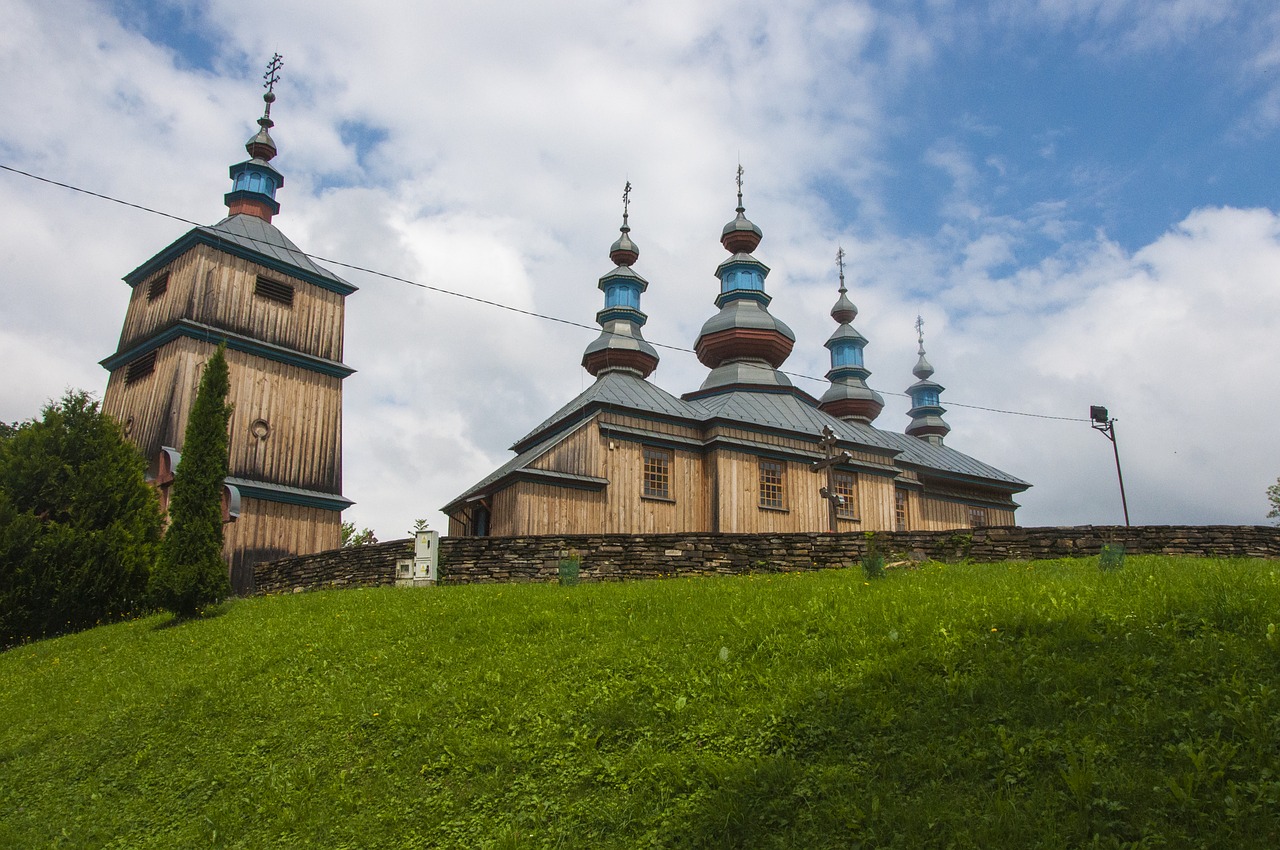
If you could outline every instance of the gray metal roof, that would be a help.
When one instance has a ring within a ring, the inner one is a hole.
[[[226,240],[242,248],[262,254],[277,261],[309,272],[313,275],[346,286],[350,285],[340,277],[315,263],[278,229],[265,220],[252,215],[240,214],[228,217],[213,225],[196,229],[222,240]]]
[[[605,372],[593,384],[514,444],[511,449],[519,451],[545,432],[561,430],[554,427],[562,423],[566,426],[577,420],[577,414],[593,404],[608,405],[666,416],[697,421],[706,418],[706,412],[699,404],[676,398],[655,385],[632,374],[624,372]]]
[[[998,481],[1015,487],[1019,490],[1031,487],[1029,483],[944,445],[935,445],[909,435],[893,432],[877,431],[903,452],[896,460],[900,462],[938,471]]]
[[[769,393],[740,390],[699,399],[700,403],[716,418],[762,427],[782,429],[816,437],[829,425],[842,440],[882,449],[898,449],[895,444],[885,439],[885,432],[868,426],[843,421],[830,416],[791,393]]]

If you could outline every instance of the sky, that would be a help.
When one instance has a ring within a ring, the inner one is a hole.
[[[1133,523],[1264,524],[1280,458],[1274,444],[1280,412],[1280,7],[1270,0],[1007,0],[1000,2],[665,0],[360,4],[304,0],[7,0],[0,15],[0,165],[200,223],[220,221],[229,176],[262,112],[262,75],[273,51],[285,57],[272,116],[284,183],[275,224],[307,253],[436,288],[432,290],[330,264],[361,290],[347,298],[344,403],[344,494],[356,502],[344,517],[388,540],[405,535],[417,517],[447,528],[439,508],[510,457],[509,446],[592,382],[579,363],[595,332],[435,291],[444,290],[593,327],[628,180],[649,340],[666,346],[652,381],[675,395],[698,388],[707,372],[688,349],[715,308],[720,228],[734,216],[736,168],[743,164],[746,213],[765,233],[755,255],[770,267],[771,312],[797,333],[787,370],[798,387],[822,395],[837,284],[836,251],[841,246],[872,385],[887,401],[876,427],[904,430],[919,314],[955,448],[1032,483],[1016,516],[1023,526],[1122,523],[1113,447],[1088,424],[1089,405],[1106,405],[1113,415]],[[115,352],[130,291],[121,277],[190,229],[180,222],[0,169],[0,359],[0,421],[27,420],[70,387],[103,393],[108,375],[97,362]]]

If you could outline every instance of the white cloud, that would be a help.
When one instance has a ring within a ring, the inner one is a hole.
[[[911,384],[916,313],[926,315],[929,351],[949,401],[1084,416],[1089,403],[1108,403],[1118,416],[1136,520],[1256,521],[1266,469],[1261,425],[1280,410],[1253,382],[1277,356],[1263,321],[1275,313],[1276,221],[1268,211],[1201,210],[1141,251],[1128,255],[1051,197],[1015,216],[996,217],[983,205],[1006,163],[976,159],[940,129],[926,161],[950,175],[952,190],[938,202],[949,222],[935,233],[897,234],[884,226],[882,176],[895,169],[895,92],[937,56],[936,22],[866,3],[399,4],[390,8],[321,2],[259,4],[245,27],[243,3],[213,2],[203,12],[217,73],[193,69],[92,4],[73,13],[35,1],[15,3],[0,34],[0,109],[21,119],[0,129],[3,162],[208,223],[221,217],[227,175],[259,113],[258,66],[276,49],[286,56],[274,131],[286,180],[278,224],[304,250],[458,292],[591,325],[603,298],[595,286],[618,228],[622,181],[634,183],[631,225],[641,251],[649,340],[688,347],[712,313],[720,227],[733,216],[733,167],[745,164],[747,213],[762,227],[775,311],[800,337],[788,369],[819,377],[826,371],[836,242],[844,244],[874,387],[892,394]],[[440,506],[508,457],[506,447],[590,383],[578,360],[594,334],[336,267],[362,289],[348,300],[346,361],[359,371],[345,384],[345,491],[359,503],[350,516],[390,539]],[[11,212],[0,238],[0,349],[10,377],[0,388],[0,420],[26,417],[67,385],[102,390],[106,375],[95,363],[114,350],[128,293],[120,277],[183,232],[186,226],[0,172],[0,202]],[[1082,424],[1011,418],[954,406],[951,444],[1032,481],[1023,522],[1110,521],[1108,448]],[[1041,11],[1102,21],[1164,15],[1173,31],[1193,33],[1197,13],[1081,3]],[[690,353],[664,350],[655,382],[676,393],[694,389],[706,373]],[[905,427],[905,400],[889,394],[882,427]],[[1025,247],[1037,234],[1057,245],[1028,260]],[[377,143],[358,151],[350,127]]]

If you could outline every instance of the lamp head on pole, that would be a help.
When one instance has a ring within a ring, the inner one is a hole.
[[[1105,406],[1093,405],[1090,408],[1090,415],[1093,422],[1100,424],[1106,424],[1108,421],[1108,410]]]

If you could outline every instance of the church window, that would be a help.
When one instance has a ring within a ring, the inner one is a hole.
[[[640,290],[638,286],[629,284],[615,284],[608,287],[605,294],[605,309],[620,307],[639,309],[640,295]]]
[[[987,513],[986,509],[981,507],[969,506],[968,511],[969,525],[973,528],[978,528],[987,527],[988,523]]]
[[[916,407],[933,406],[938,406],[940,403],[940,397],[938,392],[934,390],[922,390],[917,393],[916,402]]]
[[[643,495],[650,498],[671,499],[670,481],[672,454],[669,450],[646,447],[643,450]]]
[[[854,366],[863,366],[863,354],[861,348],[851,343],[845,343],[837,346],[834,351],[833,361],[833,366],[837,367]]]
[[[150,281],[147,291],[147,300],[152,301],[163,295],[167,290],[169,279],[169,272],[166,271],[157,276]]]
[[[895,490],[895,529],[898,531],[905,531],[909,530],[908,500],[908,494],[906,490],[899,488]]]
[[[287,283],[260,276],[257,276],[255,288],[255,295],[281,304],[285,306],[292,306],[294,295],[294,287]]]
[[[842,519],[858,519],[857,488],[857,482],[855,474],[847,472],[835,472],[833,476],[833,493],[843,500],[836,503],[836,517]]]
[[[125,369],[125,384],[130,385],[148,376],[154,371],[157,353],[154,349],[130,362]]]
[[[761,508],[786,509],[785,490],[785,468],[782,462],[766,460],[760,460],[759,465],[759,504]]]

